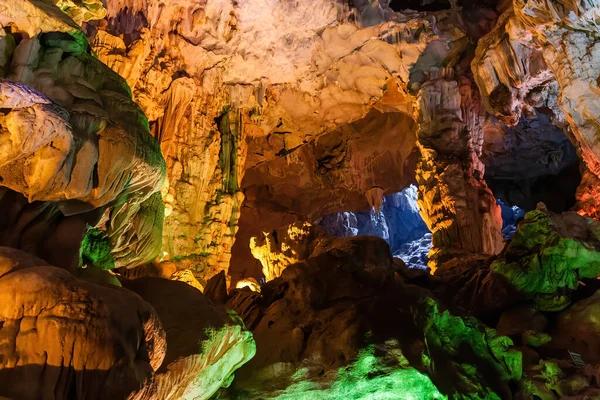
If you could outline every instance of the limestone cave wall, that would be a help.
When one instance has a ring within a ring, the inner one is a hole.
[[[0,0],[0,397],[11,399],[310,399],[314,398],[531,399],[596,398],[599,394],[600,331],[595,314],[600,273],[600,88],[600,1],[340,0]]]

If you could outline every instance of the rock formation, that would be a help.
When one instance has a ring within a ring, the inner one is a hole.
[[[161,194],[166,172],[159,144],[151,135],[147,119],[132,97],[127,82],[94,55],[83,31],[69,16],[81,23],[107,15],[100,2],[45,2],[33,0],[21,2],[0,1],[0,40],[2,47],[0,90],[0,130],[3,149],[0,162],[1,242],[1,264],[0,284],[4,298],[0,319],[0,334],[3,338],[0,373],[0,396],[18,399],[51,398],[66,399],[93,399],[208,398],[221,387],[229,384],[233,371],[254,354],[254,341],[241,322],[210,302],[196,289],[184,283],[159,280],[151,295],[139,289],[137,281],[125,282],[136,290],[125,290],[115,275],[153,260],[161,253],[162,228],[165,211]],[[153,295],[169,297],[173,308],[193,307],[194,318],[163,311],[153,300]],[[193,324],[185,334],[172,336],[188,324]],[[169,294],[169,284],[183,285],[173,290]]]
[[[23,196],[30,205],[21,206],[17,196],[6,204],[14,208],[12,217],[16,227],[26,223],[30,229],[12,233],[12,243],[36,242],[47,236],[55,237],[54,241],[31,244],[26,249],[37,255],[45,255],[68,269],[77,267],[77,253],[69,257],[53,255],[57,246],[65,251],[77,249],[88,223],[103,232],[96,239],[110,243],[110,263],[112,267],[133,267],[157,257],[162,217],[162,200],[153,194],[159,191],[164,180],[165,168],[158,146],[149,134],[147,121],[141,110],[131,99],[131,94],[124,80],[93,56],[82,30],[58,9],[36,1],[19,3],[3,2],[0,23],[4,26],[2,40],[5,48],[2,68],[4,81],[0,82],[1,126],[4,133],[2,158],[0,172],[2,186]],[[55,230],[73,230],[68,235],[52,235]],[[152,223],[152,214],[157,214],[157,223]],[[19,214],[27,213],[28,217],[20,218]]]
[[[236,316],[228,314],[224,307],[215,305],[196,289],[185,283],[154,278],[141,278],[123,282],[124,287],[138,294],[152,305],[159,317],[166,334],[166,354],[162,365],[155,375],[152,383],[137,393],[130,395],[129,399],[153,399],[158,398],[167,400],[184,398],[197,399],[208,399],[222,386],[227,387],[233,378],[233,372],[255,355],[255,345],[252,336]]]
[[[449,396],[464,396],[468,398],[492,398],[494,392],[508,392],[506,383],[521,378],[521,353],[509,348],[512,343],[507,337],[497,337],[494,331],[479,325],[474,319],[459,317],[442,308],[427,290],[404,284],[385,242],[378,238],[361,237],[345,238],[320,237],[310,257],[289,266],[280,277],[263,286],[261,299],[249,290],[236,292],[227,304],[245,318],[257,341],[257,356],[241,369],[231,391],[247,398],[335,398],[343,393],[354,398],[393,396],[398,393],[408,398],[445,398]],[[462,362],[469,362],[494,372],[488,375],[464,368]]]
[[[438,71],[432,71],[429,80],[425,82],[420,92],[421,123],[418,138],[421,154],[421,158],[417,167],[417,179],[419,186],[419,204],[423,217],[432,233],[433,250],[430,256],[430,264],[435,267],[437,259],[447,257],[444,253],[467,252],[475,253],[496,254],[501,251],[504,243],[501,233],[502,223],[500,210],[493,195],[483,180],[484,167],[479,158],[481,154],[483,137],[482,116],[477,95],[468,79],[455,79],[453,69],[443,69]]]
[[[362,399],[373,398],[460,399],[540,399],[597,398],[600,394],[600,348],[595,317],[600,285],[600,182],[598,44],[599,2],[543,0],[277,1],[190,0],[0,0],[0,335],[0,397],[12,399]]]
[[[0,314],[2,345],[2,362],[0,366],[0,396],[22,399],[49,397],[60,399],[79,398],[107,399],[124,398],[132,391],[140,389],[160,366],[165,356],[166,347],[164,330],[154,309],[134,293],[115,286],[102,286],[77,279],[64,269],[49,266],[43,261],[18,250],[2,247],[0,251],[0,283],[2,298]]]

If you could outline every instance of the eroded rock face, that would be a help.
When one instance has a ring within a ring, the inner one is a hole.
[[[43,261],[17,250],[1,247],[0,252],[0,291],[2,298],[0,309],[0,333],[2,337],[0,375],[0,395],[11,398],[34,399],[41,396],[62,399],[82,398],[101,399],[125,398],[130,392],[140,389],[160,366],[166,353],[165,335],[158,316],[151,306],[134,293],[116,286],[101,286],[77,279],[65,270],[48,265]]]
[[[448,294],[454,293],[453,302],[481,316],[501,310],[522,301],[532,301],[540,311],[561,311],[570,305],[573,292],[578,288],[580,279],[595,279],[600,273],[600,255],[598,243],[598,228],[597,223],[571,212],[558,215],[549,212],[542,205],[537,209],[526,214],[524,220],[520,222],[517,231],[503,253],[496,259],[487,259],[483,257],[473,257],[469,260],[457,259],[442,265],[436,274],[453,286],[455,291],[449,290]]]
[[[538,1],[531,2],[515,1],[509,7],[492,32],[479,42],[477,54],[472,66],[488,110],[508,123],[516,124],[521,114],[532,115],[533,109],[542,110],[549,114],[556,125],[566,130],[574,140],[580,155],[590,172],[598,176],[597,126],[594,121],[599,102],[593,88],[597,86],[597,76],[594,66],[599,55],[595,35],[598,29],[594,20],[600,9],[600,5],[595,2],[578,3],[574,2]],[[581,187],[579,198],[585,197],[589,204],[581,204],[583,213],[589,212],[591,196],[585,196],[586,189]]]
[[[163,193],[167,210],[163,249],[173,261],[194,271],[202,281],[227,267],[240,216],[241,229],[254,228],[240,234],[245,258],[238,263],[243,268],[248,256],[247,242],[252,235],[301,219],[313,219],[348,204],[357,210],[369,206],[364,195],[375,186],[389,193],[401,190],[412,178],[416,102],[408,90],[411,69],[431,41],[438,41],[433,53],[443,58],[456,51],[451,43],[460,42],[461,49],[466,39],[458,13],[448,11],[436,16],[415,13],[397,14],[385,4],[373,16],[366,8],[356,20],[356,10],[349,10],[340,4],[316,0],[300,6],[286,2],[269,3],[267,10],[263,4],[216,2],[188,6],[170,2],[109,1],[107,19],[87,26],[98,56],[128,81],[138,102],[149,117],[152,132],[159,141],[168,167],[169,186]],[[273,212],[282,214],[267,221],[264,216]],[[428,61],[418,69],[428,68]]]
[[[227,387],[233,379],[233,372],[255,355],[255,345],[252,335],[234,313],[229,312],[222,306],[214,304],[197,289],[185,283],[157,278],[146,277],[123,282],[124,287],[138,294],[152,305],[159,317],[166,333],[166,354],[163,364],[154,376],[153,382],[137,393],[131,395],[129,399],[143,400],[148,399],[208,399],[221,387]]]
[[[484,167],[479,158],[483,141],[482,115],[477,92],[473,90],[470,79],[455,78],[453,69],[444,69],[431,72],[430,78],[420,90],[421,122],[418,138],[421,154],[421,158],[417,167],[417,180],[419,187],[419,209],[432,234],[434,248],[430,254],[430,266],[434,269],[438,258],[457,252],[496,254],[502,250],[504,242],[501,232],[502,226],[501,212],[493,195],[483,179]]]
[[[68,217],[103,209],[81,219],[92,225],[98,224],[102,211],[106,210],[106,216],[98,227],[102,230],[104,239],[110,243],[114,267],[131,267],[150,260],[158,254],[156,236],[160,237],[160,224],[145,225],[140,219],[147,219],[151,213],[162,213],[162,200],[151,196],[160,190],[165,176],[164,162],[156,142],[149,134],[147,121],[142,111],[131,99],[131,94],[124,80],[93,56],[84,34],[79,27],[56,7],[38,1],[6,2],[1,3],[0,23],[4,26],[0,40],[3,44],[2,77],[6,79],[0,82],[0,126],[3,131],[3,149],[0,169],[1,185],[23,195],[28,201],[53,202],[61,212],[54,225],[62,224]],[[38,213],[29,217],[39,223],[49,216]],[[60,266],[73,268],[72,256]],[[123,253],[122,246],[125,241],[129,249]],[[46,234],[53,234],[51,229],[46,229]],[[81,239],[81,232],[74,245]]]
[[[580,301],[576,303],[570,308],[559,315],[555,332],[553,336],[553,346],[560,348],[564,350],[570,349],[583,355],[588,362],[598,362],[600,359],[600,351],[597,340],[599,329],[596,316],[598,311],[598,303],[600,295],[598,292],[588,298]]]
[[[507,126],[492,116],[488,117],[484,125],[484,142],[481,160],[485,165],[485,179],[496,197],[502,200],[505,204],[516,205],[528,211],[534,209],[538,202],[543,202],[551,210],[558,213],[571,209],[575,202],[575,192],[580,183],[579,162],[575,148],[559,127],[553,125],[550,117],[534,110],[530,117],[521,117],[516,126]]]
[[[297,222],[269,233],[252,238],[250,242],[250,246],[253,256],[261,262],[263,275],[266,281],[272,280],[280,276],[284,269],[290,265],[308,258],[312,253],[320,237],[325,235],[319,226],[314,226],[306,222]]]

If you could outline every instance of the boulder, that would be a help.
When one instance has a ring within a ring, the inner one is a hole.
[[[426,289],[405,284],[385,242],[377,237],[334,238],[323,236],[318,238],[309,257],[288,266],[279,277],[264,284],[260,294],[247,289],[234,290],[227,304],[243,317],[252,331],[257,343],[257,356],[241,369],[227,395],[250,399],[269,398],[308,399],[318,397],[333,399],[343,395],[358,399],[368,395],[378,398],[393,397],[400,393],[417,398],[501,398],[511,391],[507,383],[519,380],[521,371],[521,353],[511,348],[512,340],[500,336],[473,318],[460,316],[448,310]]]
[[[122,399],[150,382],[153,374],[160,366],[166,354],[165,334],[157,314],[151,306],[135,293],[116,286],[95,284],[75,278],[69,272],[52,266],[21,251],[2,247],[0,253],[0,396],[24,400],[42,398],[65,399]]]
[[[124,287],[138,294],[152,305],[160,318],[166,334],[167,351],[162,365],[155,375],[152,383],[129,398],[129,400],[141,400],[162,399],[166,400],[187,399],[208,399],[221,387],[227,387],[233,379],[233,372],[253,357],[255,350],[254,339],[237,315],[214,303],[198,290],[187,283],[150,277],[143,277],[138,279],[121,281]]]
[[[552,346],[564,350],[569,350],[579,353],[583,357],[584,361],[591,363],[600,363],[600,343],[597,341],[600,336],[600,322],[597,317],[600,307],[600,292],[597,292],[587,299],[581,300],[574,304],[568,309],[562,312],[558,315],[557,324],[553,334]]]

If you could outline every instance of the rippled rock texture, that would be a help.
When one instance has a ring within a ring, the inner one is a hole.
[[[0,148],[0,202],[1,206],[0,239],[1,249],[0,293],[5,297],[0,315],[0,334],[3,338],[0,354],[0,396],[18,399],[50,398],[65,399],[104,399],[207,398],[231,381],[234,370],[254,355],[254,341],[239,319],[186,283],[157,279],[149,293],[143,290],[143,283],[116,278],[126,270],[152,261],[160,254],[165,210],[161,192],[167,171],[158,141],[152,136],[146,115],[132,99],[132,92],[124,79],[96,58],[80,25],[107,14],[101,2],[45,2],[33,0],[20,2],[0,1]]]
[[[2,338],[0,374],[0,395],[18,399],[31,399],[45,397],[60,399],[82,398],[99,399],[125,398],[132,392],[144,386],[163,362],[166,351],[165,333],[157,314],[151,306],[134,293],[116,286],[102,286],[76,278],[63,269],[50,266],[43,261],[17,250],[1,247],[0,252],[0,284],[3,304],[0,309],[0,334]]]
[[[158,191],[164,182],[165,166],[157,142],[151,137],[144,114],[131,98],[131,93],[123,79],[93,56],[83,31],[57,8],[38,1],[10,2],[1,3],[0,23],[5,26],[0,37],[4,47],[4,56],[1,61],[3,80],[0,84],[0,124],[3,134],[0,167],[1,185],[9,190],[2,191],[13,230],[7,243],[45,257],[61,266],[72,269],[78,266],[78,252],[73,253],[86,231],[86,225],[96,226],[101,232],[97,239],[107,244],[111,267],[133,267],[153,259],[159,254],[163,207]],[[27,204],[11,192],[19,193],[27,200]]]

